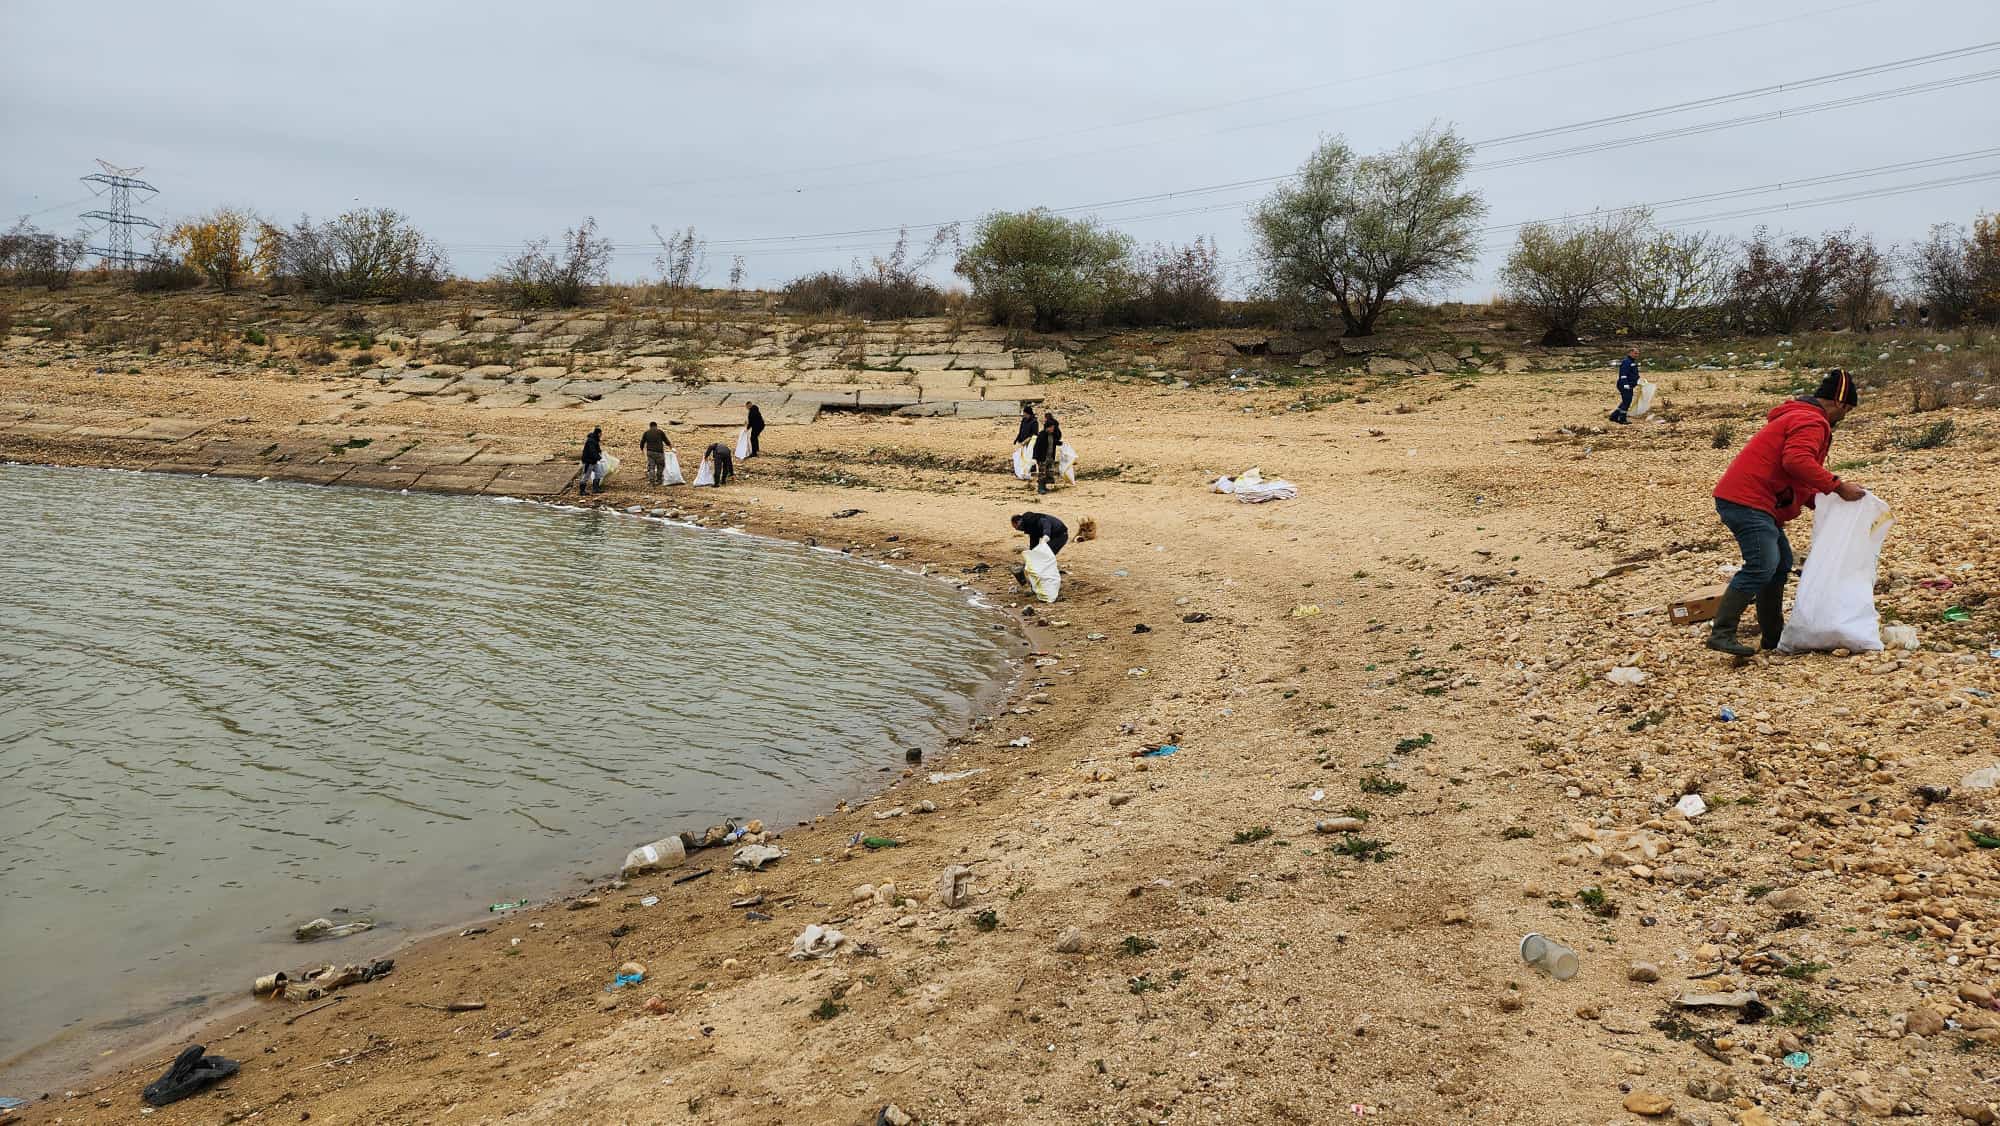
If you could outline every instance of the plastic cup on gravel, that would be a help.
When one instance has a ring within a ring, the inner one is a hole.
[[[1521,940],[1520,952],[1524,961],[1535,966],[1559,981],[1566,981],[1576,977],[1580,967],[1575,950],[1537,933],[1530,933]]]

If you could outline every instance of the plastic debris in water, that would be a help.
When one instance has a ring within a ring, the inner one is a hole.
[[[489,911],[494,912],[501,912],[520,908],[527,905],[527,901],[524,899],[515,901],[497,903],[490,905]]]

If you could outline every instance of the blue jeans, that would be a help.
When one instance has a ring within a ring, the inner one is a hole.
[[[1728,583],[1730,589],[1753,597],[1761,593],[1781,595],[1792,570],[1794,558],[1791,546],[1782,528],[1770,513],[1718,498],[1714,504],[1722,521],[1735,537],[1745,562]]]

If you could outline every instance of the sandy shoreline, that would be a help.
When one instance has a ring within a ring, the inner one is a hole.
[[[1017,550],[1004,516],[1027,506],[1100,521],[1102,539],[1063,552],[1071,580],[1035,640],[1049,655],[993,724],[954,750],[954,767],[986,772],[934,786],[925,771],[785,839],[793,854],[758,877],[642,878],[586,910],[539,909],[413,949],[393,977],[286,1028],[269,1009],[211,1048],[247,1061],[237,1080],[150,1120],[770,1122],[864,1122],[892,1102],[921,1121],[1319,1122],[1355,1115],[1385,1123],[1635,1121],[1647,1094],[1708,1123],[1794,1122],[1899,1112],[1941,1114],[1988,1099],[1999,1029],[1976,999],[2000,969],[1987,903],[2000,889],[1987,853],[1964,842],[1997,813],[1991,793],[1956,790],[1961,774],[1992,761],[1997,642],[1985,593],[2000,588],[2000,521],[1987,487],[1996,458],[1992,412],[1961,410],[1955,446],[1911,451],[1894,440],[1922,420],[1864,411],[1842,429],[1834,454],[1897,510],[1878,606],[1922,627],[1923,652],[1761,659],[1735,669],[1665,623],[1663,603],[1734,563],[1705,493],[1730,453],[1709,440],[1720,422],[1744,436],[1777,395],[1770,372],[1666,372],[1657,377],[1678,418],[1610,432],[1598,373],[1420,377],[1336,403],[1283,391],[1176,390],[1106,381],[1048,385],[1090,475],[1043,501],[1003,474],[1010,424],[838,417],[765,435],[770,454],[719,494],[662,493],[697,518],[951,573],[984,561],[1002,585]],[[162,373],[126,384],[43,368],[8,373],[7,395],[52,422],[175,412],[256,444],[284,442],[306,414],[300,385]],[[458,411],[438,403],[370,407],[376,432],[488,435],[496,448],[557,453],[577,439],[574,411]],[[160,447],[0,428],[0,455],[77,463],[160,460]],[[31,1121],[129,1121],[155,1059],[30,1113]],[[1301,485],[1298,500],[1252,507],[1206,491],[1207,480],[1254,464]],[[1530,930],[1576,946],[1584,973],[1556,984],[1520,964],[1515,945]],[[1675,1005],[1676,996],[1755,988],[1773,1015],[1748,1024]],[[785,955],[807,924],[836,925],[868,951],[799,963]],[[975,873],[969,905],[936,903],[939,875],[955,864]],[[604,992],[625,959],[649,966],[640,990]],[[887,826],[902,848],[846,850],[850,836]],[[1689,786],[1710,799],[1698,822],[1666,812]],[[1316,833],[1314,824],[1344,814],[1365,821],[1357,833]],[[488,1002],[473,1015],[422,1009],[466,996]],[[1182,751],[1164,760],[1132,755],[1175,734]],[[1604,680],[1624,664],[1649,673],[1636,688]],[[1920,784],[1955,787],[1942,803],[1911,796]],[[765,923],[728,904],[761,893]],[[926,799],[938,813],[875,819]],[[890,882],[905,904],[856,894]],[[606,500],[642,503],[626,481]]]

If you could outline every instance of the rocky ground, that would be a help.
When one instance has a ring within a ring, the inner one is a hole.
[[[400,952],[396,973],[321,1011],[274,1004],[206,1032],[210,1049],[245,1062],[217,1091],[149,1115],[158,1122],[876,1122],[1079,1122],[1833,1122],[1904,1116],[1994,1122],[2000,1047],[1997,798],[1966,777],[2000,760],[1993,693],[2000,690],[2000,505],[1992,493],[2000,418],[1976,404],[1910,414],[1907,388],[1875,385],[1837,437],[1832,461],[1894,508],[1876,601],[1886,620],[1916,625],[1920,649],[1727,660],[1666,619],[1668,601],[1725,577],[1736,556],[1706,496],[1732,449],[1800,376],[1790,365],[1661,372],[1661,418],[1610,429],[1607,372],[1512,372],[1479,354],[1451,373],[1368,372],[1365,361],[1319,381],[1179,365],[1236,343],[1212,334],[1116,343],[1123,367],[1089,363],[1106,341],[1048,342],[1073,371],[1037,381],[1083,458],[1080,483],[1040,502],[1003,472],[1012,421],[841,413],[766,433],[771,452],[724,491],[644,490],[627,474],[606,497],[891,558],[992,588],[1042,647],[1008,706],[872,801],[782,832],[783,859],[753,876],[710,849],[678,871],[596,886]],[[219,441],[212,470],[311,478],[349,433],[405,451],[453,444],[558,472],[590,407],[323,399],[343,384],[274,370],[136,359],[137,374],[47,340],[16,340],[0,371],[0,457],[94,464],[188,466]],[[1099,522],[1101,538],[1067,548],[1065,601],[1030,614],[1010,592],[1007,513],[1031,506]],[[177,1041],[30,1107],[29,1122],[127,1121]],[[1254,465],[1298,484],[1299,499],[1253,507],[1207,490],[1209,480]],[[1582,972],[1559,983],[1519,959],[1528,931],[1574,946]],[[808,925],[837,927],[848,941],[824,959],[788,956]],[[639,987],[605,991],[625,961],[646,967]],[[1142,347],[1179,357],[1155,378]],[[606,870],[634,843],[605,841]]]

